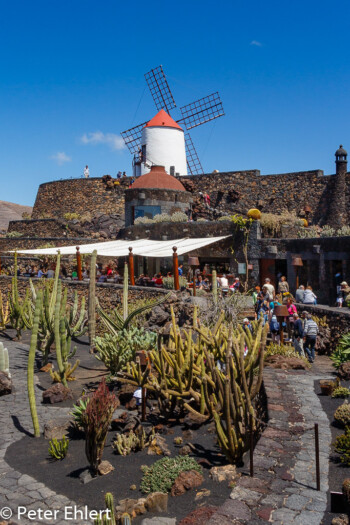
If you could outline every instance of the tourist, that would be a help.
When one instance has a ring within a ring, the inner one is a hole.
[[[227,294],[229,289],[228,278],[227,280],[226,274],[222,274],[224,275],[220,278],[220,283],[222,290],[223,294]]]
[[[296,306],[293,303],[292,299],[288,297],[287,302],[287,307],[289,316],[287,318],[287,323],[288,341],[292,341],[292,335],[293,329],[294,317],[293,317],[297,312]]]
[[[158,273],[155,277],[154,283],[155,281],[155,287],[160,288],[163,286],[163,281],[161,273]]]
[[[104,269],[98,279],[98,282],[103,282],[101,283],[107,282],[107,271]]]
[[[269,278],[265,278],[265,283],[263,288],[265,288],[269,297],[269,301],[273,301],[275,294],[275,289],[273,285],[272,286],[271,281]]]
[[[304,350],[303,347],[303,336],[304,332],[302,320],[299,317],[297,313],[294,313],[293,316],[293,345],[296,352],[301,356],[305,356]]]
[[[269,325],[269,327],[271,334],[272,338],[272,342],[275,343],[279,344],[280,342],[280,326],[278,321],[276,315],[272,315]]]
[[[55,274],[55,267],[53,264],[50,269],[47,270],[47,275],[46,273],[47,278],[54,278]]]
[[[343,304],[347,299],[350,293],[350,287],[349,287],[347,282],[346,281],[342,281],[340,285],[336,302],[336,306],[341,307],[343,306]]]
[[[117,175],[117,179],[121,179],[122,175],[122,172],[120,171],[118,171]]]
[[[178,267],[178,272],[179,276],[183,276],[183,266],[181,263]]]
[[[84,280],[88,280],[89,278],[89,270],[87,266],[84,269],[82,276]]]
[[[211,285],[210,281],[208,277],[206,277],[203,282],[203,289],[207,290],[205,291],[210,291],[211,287]]]
[[[37,275],[38,278],[46,277],[46,274],[44,272],[44,267],[41,265]]]
[[[317,297],[312,290],[312,288],[311,286],[307,286],[305,292],[304,290],[303,299],[303,304],[314,305],[318,304],[317,303]]]
[[[284,294],[289,292],[289,285],[287,281],[285,276],[281,276],[280,280],[278,284],[278,293]]]
[[[78,275],[77,270],[75,267],[73,271],[72,270],[72,274],[71,276],[72,280],[78,280]]]
[[[260,286],[256,286],[255,289],[252,294],[253,300],[253,304],[256,305],[259,292],[260,292]]]
[[[302,285],[301,284],[297,290],[296,289],[295,299],[297,303],[302,303],[303,301],[305,287]]]
[[[314,362],[315,358],[315,348],[317,335],[319,331],[317,323],[313,320],[311,314],[307,314],[307,319],[305,323],[303,337],[304,335],[304,347],[308,357],[310,363]]]
[[[63,265],[61,265],[61,276],[63,279],[67,279],[68,275],[66,267]]]
[[[122,175],[123,178],[126,178],[127,176],[125,170]]]
[[[234,280],[233,284],[229,287],[234,291],[232,292],[238,292],[240,288],[240,284],[241,285],[239,277],[236,277]]]
[[[245,318],[244,317],[242,326],[245,332],[248,332],[248,329],[252,335],[253,332],[253,328],[252,325],[249,320],[248,318]]]
[[[89,170],[88,166],[87,164],[84,170],[84,176],[85,178],[89,178],[90,173]]]
[[[204,289],[203,288],[203,280],[201,275],[198,275],[196,281],[196,288],[198,288],[200,290]]]

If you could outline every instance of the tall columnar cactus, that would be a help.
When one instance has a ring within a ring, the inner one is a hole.
[[[94,525],[116,525],[115,509],[114,500],[112,493],[106,493],[105,498],[106,509],[108,512],[101,517],[103,518],[98,518],[94,520]],[[129,523],[131,524],[131,520]]]
[[[17,262],[17,252],[15,252],[14,259],[14,275],[12,279],[12,283],[11,290],[9,294],[9,319],[11,327],[16,330],[16,336],[18,340],[21,340],[21,336],[22,332],[26,327],[25,320],[26,313],[31,307],[31,303],[28,289],[24,299],[20,299],[18,289],[17,271],[18,267]]]
[[[4,346],[2,342],[0,342],[0,371],[4,372],[10,376],[9,365],[9,360],[8,349],[4,347]]]
[[[60,324],[61,318],[60,320],[61,297],[62,293],[61,292],[61,282],[59,282],[58,285],[56,300],[54,318],[54,332],[55,336],[56,356],[57,363],[58,367],[58,371],[62,384],[67,387],[67,381],[65,375],[65,371],[62,354],[61,337]]]
[[[43,292],[39,291],[36,298],[35,306],[34,319],[30,343],[30,346],[28,359],[27,380],[28,390],[28,394],[30,409],[33,423],[34,433],[34,437],[40,437],[40,430],[38,418],[36,404],[34,386],[34,372],[35,354],[37,346],[38,333],[39,329],[39,322],[41,314],[42,306],[42,293]]]
[[[90,346],[93,346],[96,333],[96,268],[97,254],[97,250],[94,250],[91,257],[90,268],[89,296],[88,299],[88,326]]]
[[[6,305],[4,304],[2,294],[0,290],[0,330],[5,329],[9,321],[9,301],[7,301]]]
[[[216,305],[218,300],[217,279],[217,274],[216,270],[213,270],[212,273],[212,290],[213,300]]]

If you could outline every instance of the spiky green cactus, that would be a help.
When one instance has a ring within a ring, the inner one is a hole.
[[[95,525],[116,525],[115,509],[114,500],[112,493],[106,493],[105,497],[105,501],[106,509],[108,512],[101,517],[103,518],[97,518],[94,522]],[[127,525],[127,524],[122,521],[123,525]],[[131,520],[129,523],[131,524]]]
[[[4,372],[10,376],[9,365],[9,358],[8,349],[4,347],[4,346],[2,342],[0,342],[0,371]]]
[[[38,333],[39,329],[39,322],[41,314],[42,306],[42,293],[40,290],[37,295],[35,305],[34,318],[29,350],[28,361],[27,375],[28,395],[31,414],[33,423],[34,433],[34,437],[40,437],[40,430],[37,412],[35,396],[34,385],[34,372],[35,354],[37,346]]]
[[[14,274],[12,280],[11,290],[8,297],[9,309],[9,320],[11,327],[16,330],[16,336],[18,340],[21,340],[21,336],[22,332],[26,327],[25,319],[28,311],[29,313],[31,307],[30,293],[28,289],[23,300],[19,296],[17,274],[18,267],[17,262],[17,252],[15,252],[14,257]]]
[[[88,308],[88,324],[89,338],[91,350],[94,344],[94,340],[96,335],[96,268],[97,254],[97,250],[94,250],[91,256],[90,267],[90,280],[89,285]]]
[[[125,456],[129,454],[133,451],[138,451],[142,450],[149,445],[151,441],[154,437],[154,428],[152,431],[148,438],[147,438],[145,430],[143,428],[139,431],[135,433],[132,429],[128,434],[122,434],[118,433],[113,444],[113,448],[121,455]]]

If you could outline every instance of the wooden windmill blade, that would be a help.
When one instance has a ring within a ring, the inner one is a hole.
[[[218,92],[217,92],[180,108],[182,118],[176,122],[180,123],[184,123],[188,130],[220,117],[224,115],[223,105]]]
[[[164,109],[168,113],[177,106],[165,76],[162,66],[161,65],[145,74],[145,78],[156,106],[158,110]]]
[[[121,133],[121,135],[126,145],[132,154],[137,154],[139,151],[141,146],[141,142],[142,130],[147,123],[148,122],[143,122],[145,123],[140,124]]]
[[[185,140],[186,152],[187,164],[188,170],[191,175],[199,175],[204,173],[202,166],[190,135],[187,131],[185,134]]]

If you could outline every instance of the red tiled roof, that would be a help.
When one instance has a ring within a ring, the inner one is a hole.
[[[182,130],[182,129],[176,121],[172,119],[172,117],[162,109],[155,116],[144,126],[147,127],[158,127],[162,126],[166,127],[170,127]]]
[[[161,189],[167,189],[181,191],[186,191],[184,187],[180,181],[174,177],[168,174],[163,166],[152,166],[150,172],[139,177],[136,180],[132,185],[130,189],[146,188]]]

